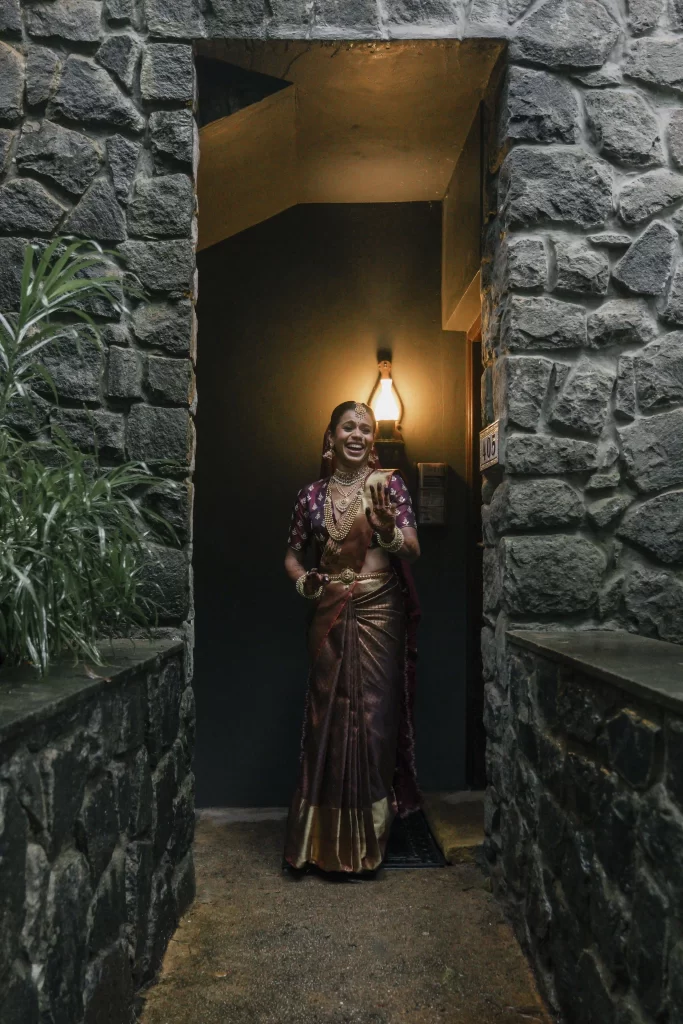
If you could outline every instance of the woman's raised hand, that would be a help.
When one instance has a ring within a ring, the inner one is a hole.
[[[395,506],[391,503],[389,485],[375,487],[371,484],[370,489],[372,504],[372,508],[366,509],[367,518],[373,530],[377,532],[383,540],[392,538],[394,532],[396,512]]]
[[[303,587],[304,591],[308,596],[316,593],[329,582],[329,575],[319,572],[317,568],[313,568],[307,572]]]

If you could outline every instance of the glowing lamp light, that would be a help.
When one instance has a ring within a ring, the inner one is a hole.
[[[378,363],[378,377],[367,404],[371,407],[378,425],[378,441],[403,443],[400,425],[403,413],[403,404],[391,374],[392,365],[390,360],[384,359]]]

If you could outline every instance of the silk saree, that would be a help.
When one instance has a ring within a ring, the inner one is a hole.
[[[408,492],[399,476],[391,470],[374,470],[365,482],[363,503],[345,540],[338,542],[331,539],[315,516],[324,503],[326,481],[307,495],[309,523],[322,548],[319,570],[338,578],[327,585],[316,604],[308,636],[310,665],[298,782],[288,817],[284,859],[296,869],[312,864],[327,872],[359,873],[376,870],[382,863],[394,814],[408,814],[421,806],[415,771],[413,720],[416,651],[415,636],[419,610],[408,567],[395,557],[386,571],[360,576],[373,533],[364,510],[371,505],[369,487],[388,483],[398,507],[397,524],[414,525]],[[289,542],[296,545],[306,530],[300,529]]]

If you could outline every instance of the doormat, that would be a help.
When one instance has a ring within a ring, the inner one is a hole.
[[[382,867],[386,869],[410,869],[446,866],[446,862],[431,832],[423,811],[418,811],[404,818],[396,817],[393,822],[385,856]]]

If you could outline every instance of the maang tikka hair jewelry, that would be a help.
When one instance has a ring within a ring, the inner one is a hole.
[[[365,416],[367,411],[364,405],[360,403],[355,403],[354,413],[359,419],[363,419]]]

